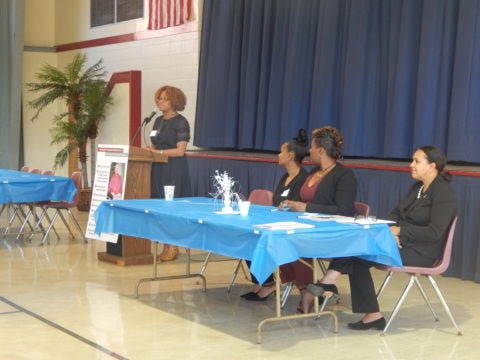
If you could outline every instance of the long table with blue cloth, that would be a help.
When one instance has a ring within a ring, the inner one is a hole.
[[[74,183],[71,178],[49,175],[37,174],[13,170],[0,169],[0,204],[11,203],[22,203],[35,202],[47,200],[58,201],[72,201],[77,191]]]
[[[0,199],[1,213],[10,206],[14,207],[20,204],[33,203],[43,201],[72,201],[77,191],[74,183],[71,178],[50,175],[38,174],[20,171],[4,169],[0,169]],[[4,234],[8,232],[13,218],[9,217]],[[22,229],[25,222],[29,219],[23,219]]]
[[[403,266],[395,240],[386,224],[376,223],[365,225],[354,223],[340,223],[334,220],[328,221],[313,220],[299,212],[277,211],[275,207],[251,204],[248,216],[240,216],[236,211],[227,214],[222,211],[222,201],[210,198],[178,198],[172,201],[161,199],[139,199],[103,201],[95,212],[96,233],[115,233],[139,237],[192,249],[197,249],[251,261],[250,270],[261,283],[274,271],[278,278],[278,267],[301,258],[325,258],[355,256],[381,264],[393,266]],[[333,315],[337,331],[336,316],[330,312],[318,313],[318,303],[315,304],[316,313],[281,316],[279,289],[277,288],[277,317],[263,320],[257,327],[257,339],[260,343],[260,333],[263,323],[277,320],[313,316],[321,314]]]

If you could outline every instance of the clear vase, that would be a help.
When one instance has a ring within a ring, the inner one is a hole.
[[[233,211],[230,192],[229,194],[228,192],[224,194],[223,199],[223,205],[222,212],[225,213],[229,213],[233,212]]]

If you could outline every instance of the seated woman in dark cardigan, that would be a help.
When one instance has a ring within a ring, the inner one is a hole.
[[[289,200],[298,200],[300,197],[300,189],[307,176],[307,172],[302,166],[302,162],[307,153],[307,148],[308,138],[305,129],[299,129],[297,136],[289,141],[282,144],[281,149],[278,155],[278,164],[283,167],[286,171],[278,183],[273,195],[273,205],[278,206],[282,201]],[[274,280],[272,274],[264,283],[262,287],[252,273],[251,275],[253,286],[251,291],[240,296],[250,301],[264,301],[268,299],[269,292],[265,289],[274,284]],[[250,261],[246,261],[249,266]],[[265,295],[262,294],[267,291]]]
[[[456,196],[450,184],[450,174],[444,171],[446,163],[446,157],[439,148],[432,146],[422,146],[414,154],[410,165],[412,178],[417,180],[396,208],[392,210],[389,219],[397,222],[389,228],[396,239],[399,249],[403,264],[411,266],[432,267],[438,260],[442,258],[445,241],[450,224],[457,212],[457,201]],[[331,291],[336,289],[334,284],[342,272],[348,274],[350,282],[352,303],[352,312],[365,314],[360,321],[348,324],[349,328],[357,330],[366,330],[371,328],[383,330],[386,324],[385,320],[380,313],[373,282],[369,268],[374,264],[354,257],[334,259],[330,264],[326,274],[317,284],[311,284],[307,287],[309,291],[309,298],[320,295],[325,291]]]

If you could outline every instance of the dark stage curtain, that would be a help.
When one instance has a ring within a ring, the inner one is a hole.
[[[480,21],[480,2],[468,0],[204,0],[197,103],[194,144],[200,147],[278,151],[282,142],[293,137],[300,126],[310,130],[329,124],[339,128],[345,139],[345,156],[387,158],[409,158],[414,150],[422,145],[433,144],[444,149],[450,161],[480,162],[480,144],[476,139],[480,131]]]

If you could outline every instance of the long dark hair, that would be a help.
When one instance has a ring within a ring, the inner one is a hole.
[[[289,152],[294,152],[295,156],[295,161],[300,164],[303,160],[307,154],[307,148],[308,140],[307,133],[304,128],[299,129],[296,137],[287,142],[287,148]]]
[[[447,159],[446,156],[441,149],[435,146],[431,145],[426,145],[428,146],[423,146],[417,149],[423,151],[426,155],[427,161],[430,163],[435,163],[435,166],[438,172],[447,182],[451,182],[451,175],[448,171],[444,170],[447,163]]]

